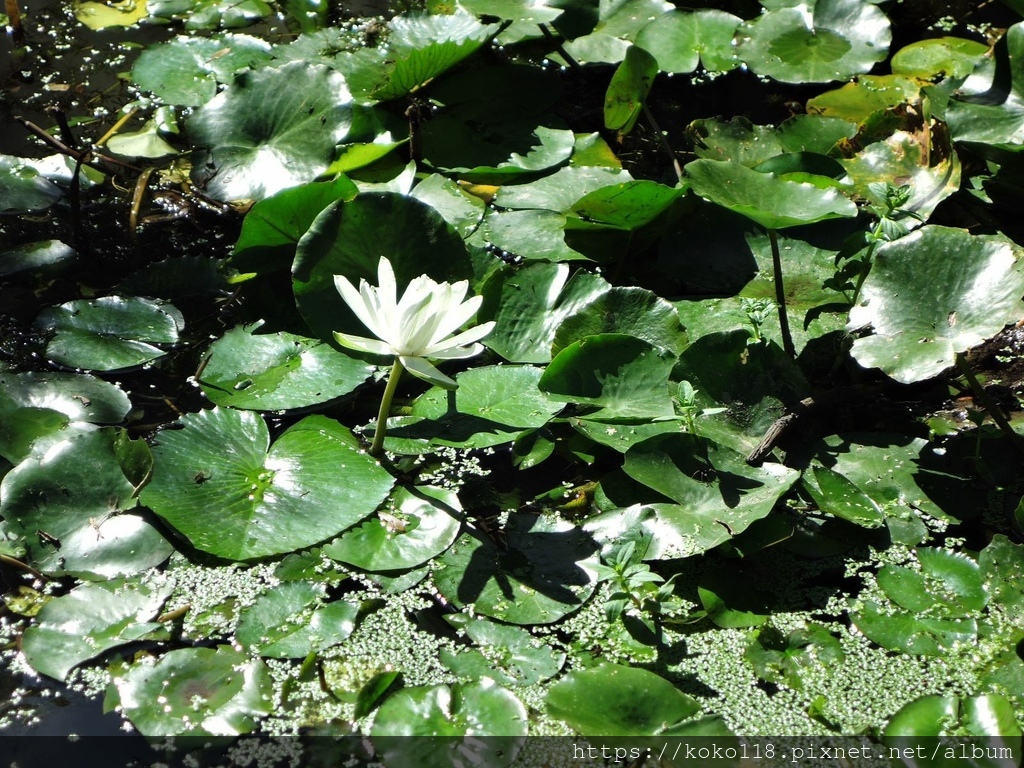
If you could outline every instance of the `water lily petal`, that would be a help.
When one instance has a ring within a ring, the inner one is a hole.
[[[387,258],[382,256],[378,265],[378,282],[377,295],[380,301],[379,306],[382,308],[392,308],[397,306],[397,283],[394,271],[390,262]]]
[[[431,354],[430,357],[435,359],[442,360],[465,359],[480,354],[484,349],[483,345],[478,343],[467,346],[446,348]]]
[[[335,286],[342,298],[361,322],[376,335],[377,331],[374,312],[367,304],[365,291],[357,291],[351,283],[344,277],[340,275],[334,275]],[[365,282],[362,282],[361,288],[365,288]]]
[[[439,386],[446,389],[457,389],[457,384],[454,380],[440,372],[439,370],[422,357],[406,356],[400,356],[400,360],[405,368],[413,375],[432,384]]]
[[[450,353],[455,350],[478,341],[488,335],[494,329],[495,321],[490,321],[469,329],[457,335],[430,346],[421,353],[428,357],[434,357],[440,359],[451,358]]]
[[[334,332],[333,336],[340,345],[346,348],[362,352],[379,355],[395,355],[393,348],[388,343],[373,339],[338,332]]]
[[[462,303],[457,303],[445,313],[430,340],[429,346],[433,347],[442,342],[455,331],[461,327],[476,314],[483,300],[483,296],[475,296]]]

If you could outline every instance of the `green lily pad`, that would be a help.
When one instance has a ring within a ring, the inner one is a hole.
[[[889,20],[875,5],[864,0],[817,0],[800,6],[775,8],[741,27],[738,35],[739,43],[737,53],[756,73],[789,83],[823,82],[848,79],[855,75],[866,73],[878,62],[885,59],[891,39]]]
[[[501,250],[527,261],[567,262],[589,260],[588,256],[565,243],[565,230],[568,218],[565,214],[546,210],[514,210],[489,214],[485,217],[482,228],[482,234],[485,240]]]
[[[632,181],[630,174],[620,169],[586,166],[569,166],[536,180],[527,183],[502,185],[494,198],[495,205],[509,209],[535,209],[564,213],[569,211],[577,201],[590,193],[607,186]]]
[[[606,0],[601,3],[586,2],[568,4],[576,13],[566,12],[554,26],[570,41],[562,46],[577,63],[617,63],[623,60],[629,47],[629,42],[645,27],[674,8],[664,0]],[[578,30],[574,28],[583,17],[589,17],[587,22]],[[561,61],[561,55],[556,53],[551,57]]]
[[[478,315],[481,321],[494,320],[497,325],[484,341],[485,345],[510,362],[545,363],[551,360],[551,348],[557,328],[564,320],[610,289],[609,284],[599,276],[581,270],[570,279],[570,268],[564,264],[535,264],[516,271],[504,270],[481,288],[485,301]]]
[[[762,626],[770,618],[769,595],[748,583],[735,569],[717,568],[701,575],[697,591],[699,599],[709,620],[718,627],[730,629]]]
[[[884,524],[885,517],[874,500],[843,475],[824,466],[814,466],[810,477],[804,477],[804,486],[821,511],[867,528],[879,527]]]
[[[604,100],[604,124],[606,129],[617,131],[621,135],[629,134],[640,115],[648,94],[659,71],[658,63],[652,55],[640,47],[633,45],[627,50],[623,60],[611,78]]]
[[[28,271],[37,272],[46,272],[57,271],[72,262],[78,257],[75,250],[59,240],[45,240],[40,242],[29,243],[0,253],[0,277]],[[8,199],[5,193],[4,200]]]
[[[784,152],[779,130],[770,126],[756,125],[743,116],[736,116],[727,120],[720,118],[710,118],[695,120],[688,128],[695,141],[694,153],[701,159],[729,161],[748,167],[752,167]]]
[[[965,78],[971,74],[990,49],[986,44],[973,40],[948,36],[914,42],[901,48],[892,58],[891,65],[893,73],[929,80],[937,78]]]
[[[973,618],[928,618],[904,611],[890,611],[873,602],[865,602],[850,613],[850,618],[859,630],[869,639],[887,649],[915,655],[941,656],[958,646],[975,643],[978,635],[977,621]]]
[[[384,739],[380,742],[383,763],[401,768],[408,766],[483,765],[503,768],[513,762],[522,744],[521,738],[527,734],[527,709],[508,689],[486,680],[465,684],[422,686],[403,689],[389,696],[379,708],[370,731],[371,738],[404,736],[449,738],[421,739],[417,750],[409,750],[407,740]],[[464,736],[488,738],[451,738]]]
[[[454,392],[438,387],[433,388],[415,400],[408,415],[389,419],[385,447],[398,453],[421,452],[433,445],[445,445],[466,448],[482,448],[510,442],[524,429],[543,427],[552,416],[564,406],[547,398],[537,387],[542,371],[529,366],[485,366],[461,372],[456,378],[460,388]]]
[[[136,486],[141,481],[129,467],[129,454],[140,448],[145,451],[145,442],[128,440],[123,430],[79,424],[36,441],[29,456],[4,476],[0,489],[0,513],[7,522],[8,530],[21,538],[33,566],[53,576],[67,574],[95,580],[132,574],[162,563],[174,549],[142,516],[134,513]]]
[[[50,600],[37,615],[37,621],[25,631],[22,641],[22,650],[28,663],[38,672],[63,681],[72,668],[113,648],[136,641],[166,639],[168,634],[163,625],[154,620],[173,587],[170,583],[159,589],[123,580],[114,580],[101,583],[81,585],[66,595]]]
[[[749,218],[767,229],[777,229],[829,219],[856,216],[857,206],[834,188],[822,189],[813,184],[782,179],[771,173],[761,173],[735,163],[712,160],[697,160],[686,165],[685,171],[695,193],[710,201]]]
[[[224,259],[201,256],[181,256],[153,262],[127,276],[118,286],[118,291],[161,298],[173,301],[196,296],[223,296],[227,291],[227,281],[223,269]]]
[[[939,741],[931,748],[933,739],[928,739],[922,751],[927,758],[920,762],[924,765],[948,765],[950,761],[972,754],[975,747],[981,751],[978,755],[983,761],[976,764],[996,766],[998,762],[984,762],[993,754],[1012,754],[1013,747],[1008,746],[1021,737],[1021,729],[1010,701],[999,695],[987,695],[964,698],[953,696],[929,695],[910,702],[893,715],[884,728],[883,741],[891,747],[900,748],[909,743],[904,738],[913,738],[915,744],[922,741],[921,737],[947,736],[951,731],[961,737],[990,737],[976,745],[961,739],[942,745]],[[942,759],[931,759],[940,754]]]
[[[573,204],[572,211],[585,222],[595,222],[633,233],[649,225],[665,213],[685,193],[685,189],[669,187],[652,181],[638,180],[603,187],[587,194]]]
[[[563,165],[571,157],[575,144],[575,136],[571,130],[542,124],[533,119],[515,119],[499,123],[486,123],[486,130],[482,130],[479,121],[465,122],[456,114],[441,116],[424,124],[422,137],[424,157],[429,165],[447,173],[457,173],[460,178],[478,183],[501,184]]]
[[[658,17],[642,28],[635,38],[635,44],[651,53],[655,58],[661,71],[676,73],[689,73],[695,71],[699,63],[708,72],[727,72],[738,66],[740,62],[734,43],[734,35],[742,19],[726,11],[709,8],[704,8],[694,11],[672,10]]]
[[[419,486],[414,489],[401,488],[396,490],[377,514],[322,548],[323,553],[331,558],[370,572],[403,570],[421,565],[445,551],[457,538],[461,525],[461,505],[455,493],[444,489]]]
[[[0,213],[33,211],[47,208],[63,196],[63,191],[33,168],[28,165],[26,160],[14,156],[0,155],[0,201]]]
[[[348,133],[352,122],[350,94],[341,75],[334,70],[320,65],[308,66],[303,62],[292,62],[275,68],[269,67],[242,73],[222,92],[198,109],[186,124],[194,144],[209,148],[197,153],[193,161],[193,179],[214,197],[225,200],[262,199],[285,188],[309,182],[326,169],[333,159],[335,147]]]
[[[141,53],[132,68],[132,78],[139,87],[156,94],[163,103],[171,105],[196,106],[208,102],[217,94],[217,83],[230,83],[236,73],[245,69],[255,69],[271,60],[270,44],[249,35],[228,34],[209,38],[179,36],[170,41],[149,47]]]
[[[768,515],[777,501],[798,479],[800,473],[777,464],[767,463],[759,467],[750,467],[742,454],[706,438],[688,434],[671,433],[656,436],[635,445],[627,451],[623,471],[630,477],[679,505],[654,505],[659,517],[655,527],[659,551],[691,554],[708,549],[738,534],[753,522]]]
[[[527,22],[533,24],[541,24],[553,21],[563,13],[562,9],[543,0],[465,0],[459,4],[477,16],[491,16],[521,22]]]
[[[434,208],[463,238],[467,238],[476,230],[483,218],[486,206],[483,200],[464,191],[451,180],[437,174],[433,174],[418,183],[412,190],[411,196]]]
[[[872,327],[874,334],[855,340],[852,355],[863,367],[877,367],[899,382],[910,383],[931,378],[953,365],[956,355],[992,336],[1019,316],[1020,297],[1024,291],[1024,271],[1021,267],[1021,248],[1002,236],[978,236],[964,230],[927,225],[909,235],[879,248],[874,257],[872,268],[863,285],[859,303],[850,310],[850,328]],[[925,260],[929,267],[923,280],[921,265]]]
[[[174,345],[184,327],[184,320],[180,312],[170,303],[137,297],[109,296],[92,300],[77,300],[44,310],[36,319],[36,327],[53,334],[46,348],[47,358],[71,367],[107,372],[134,368],[163,356],[167,353],[155,345]]]
[[[579,609],[596,588],[597,545],[587,535],[564,520],[518,513],[512,515],[504,529],[505,540],[500,548],[493,540],[481,532],[473,530],[463,535],[439,560],[434,575],[437,588],[450,601],[460,606],[472,604],[476,613],[514,624],[546,624],[554,622]]]
[[[49,409],[63,414],[71,421],[83,421],[98,424],[114,424],[122,421],[131,407],[128,397],[119,387],[87,374],[26,372],[22,373],[0,373],[0,390],[14,407]]]
[[[335,202],[322,211],[299,242],[293,270],[293,289],[299,309],[316,337],[332,340],[335,331],[366,335],[367,331],[341,298],[334,284],[333,275],[342,275],[357,286],[362,278],[376,286],[379,259],[386,255],[394,269],[400,294],[414,277],[425,274],[439,282],[454,282],[472,276],[472,265],[463,240],[434,208],[416,199],[390,192],[362,193],[350,201]]]
[[[552,346],[552,353],[557,355],[568,346],[587,337],[608,333],[626,334],[643,340],[654,346],[677,355],[685,349],[688,343],[686,332],[679,320],[677,311],[673,305],[646,289],[636,288],[613,287],[564,320],[556,331]]]
[[[698,701],[678,689],[667,680],[647,670],[605,663],[596,667],[572,672],[549,689],[545,705],[548,714],[567,723],[575,731],[582,735],[606,736],[657,735],[693,717],[702,709]],[[608,706],[609,701],[614,701],[616,706]]]
[[[853,82],[815,97],[807,102],[807,113],[861,124],[874,114],[914,100],[919,97],[922,85],[919,80],[901,75],[862,75]]]
[[[210,347],[206,363],[198,380],[208,398],[217,405],[254,410],[273,410],[299,408],[326,402],[351,392],[368,379],[374,370],[372,366],[337,351],[323,341],[283,332],[257,335],[259,324],[233,328]]]
[[[672,418],[676,415],[669,395],[668,380],[675,362],[674,355],[642,339],[622,333],[605,333],[586,337],[569,345],[554,356],[537,385],[554,400],[596,407],[596,411],[586,414],[590,420],[633,418]]]
[[[497,26],[480,24],[473,15],[460,9],[455,13],[444,15],[409,14],[396,17],[389,23],[388,56],[382,70],[377,73],[378,80],[371,92],[372,98],[383,101],[398,98],[413,93],[475,52],[498,30]]]
[[[461,678],[473,680],[489,677],[502,685],[523,686],[532,685],[552,677],[560,671],[566,660],[566,654],[553,648],[521,628],[503,625],[481,619],[467,621],[464,626],[457,624],[479,648],[465,649],[456,653],[441,649],[441,660],[452,673]],[[464,614],[457,614],[451,618],[459,617],[464,618]]]
[[[137,0],[117,0],[113,2],[96,2],[92,0],[76,0],[73,4],[75,18],[90,29],[99,30],[115,27],[126,27],[134,25],[148,16],[147,3]]]
[[[326,417],[308,417],[289,429],[270,447],[269,432],[261,417],[253,413],[217,408],[182,417],[180,430],[162,432],[154,448],[155,464],[152,479],[143,491],[141,501],[187,538],[196,548],[226,559],[241,560],[294,551],[330,538],[373,512],[393,485],[393,479],[377,462],[356,448],[350,433]],[[218,509],[218,516],[210,517],[208,509]]]
[[[877,577],[879,586],[889,599],[901,607],[918,615],[948,618],[966,617],[981,611],[988,602],[980,569],[977,563],[965,555],[935,548],[924,548],[917,551],[920,570],[888,564],[880,570]]]
[[[263,595],[240,613],[236,637],[241,646],[262,656],[273,658],[303,658],[312,653],[316,653],[343,642],[354,630],[360,606],[344,601],[323,603],[323,587],[306,581],[292,581],[281,584]]]
[[[273,10],[272,6],[262,0],[151,0],[147,3],[149,15],[157,19],[184,21],[185,28],[190,30],[231,29],[246,27],[271,14]]]
[[[807,671],[815,667],[841,665],[845,657],[841,642],[829,632],[828,628],[819,624],[812,624],[785,634],[771,626],[767,626],[757,631],[754,639],[745,651],[744,656],[751,664],[759,678],[768,682],[783,683],[795,689],[802,689]]]
[[[979,564],[985,577],[986,589],[993,602],[1001,605],[1011,612],[1024,610],[1024,547],[1013,543],[1003,535],[996,535],[985,549],[979,554]]]
[[[975,92],[969,92],[950,100],[944,116],[949,125],[952,136],[957,142],[971,142],[1004,146],[1012,150],[1019,150],[1024,142],[1024,62],[1021,57],[1024,52],[1024,24],[1019,23],[1010,27],[1003,38],[1006,45],[1006,56],[997,56],[993,79],[978,86]]]
[[[259,719],[274,711],[273,686],[269,671],[262,661],[251,659],[244,653],[227,646],[213,648],[186,648],[170,651],[155,661],[136,663],[114,681],[124,714],[138,730],[151,737],[168,736],[236,736],[254,730]]]

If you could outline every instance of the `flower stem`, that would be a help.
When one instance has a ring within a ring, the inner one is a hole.
[[[370,455],[379,456],[382,452],[386,429],[386,424],[392,401],[404,368],[400,360],[396,357],[389,376],[385,391],[382,398],[378,415],[377,423],[372,444],[369,450]]]

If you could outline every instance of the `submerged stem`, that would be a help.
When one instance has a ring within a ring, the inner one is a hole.
[[[789,324],[782,270],[781,257],[778,244],[777,233],[775,229],[768,229],[772,255],[775,288],[783,347],[786,354],[792,358],[796,359],[796,352]]]
[[[404,368],[399,358],[396,357],[389,376],[385,391],[382,398],[378,415],[377,423],[372,444],[369,450],[370,455],[377,456],[381,454],[386,433],[386,423],[394,395],[399,381]]]

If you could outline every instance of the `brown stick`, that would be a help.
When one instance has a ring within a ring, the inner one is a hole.
[[[79,151],[68,146],[39,126],[20,116],[14,116],[14,120],[21,124],[27,129],[57,151],[101,172],[106,173],[110,171],[99,164],[105,163],[129,170],[135,173],[139,173],[143,170],[136,166],[103,154],[93,154],[95,159],[86,161],[85,157],[92,153],[91,148],[84,151]]]

